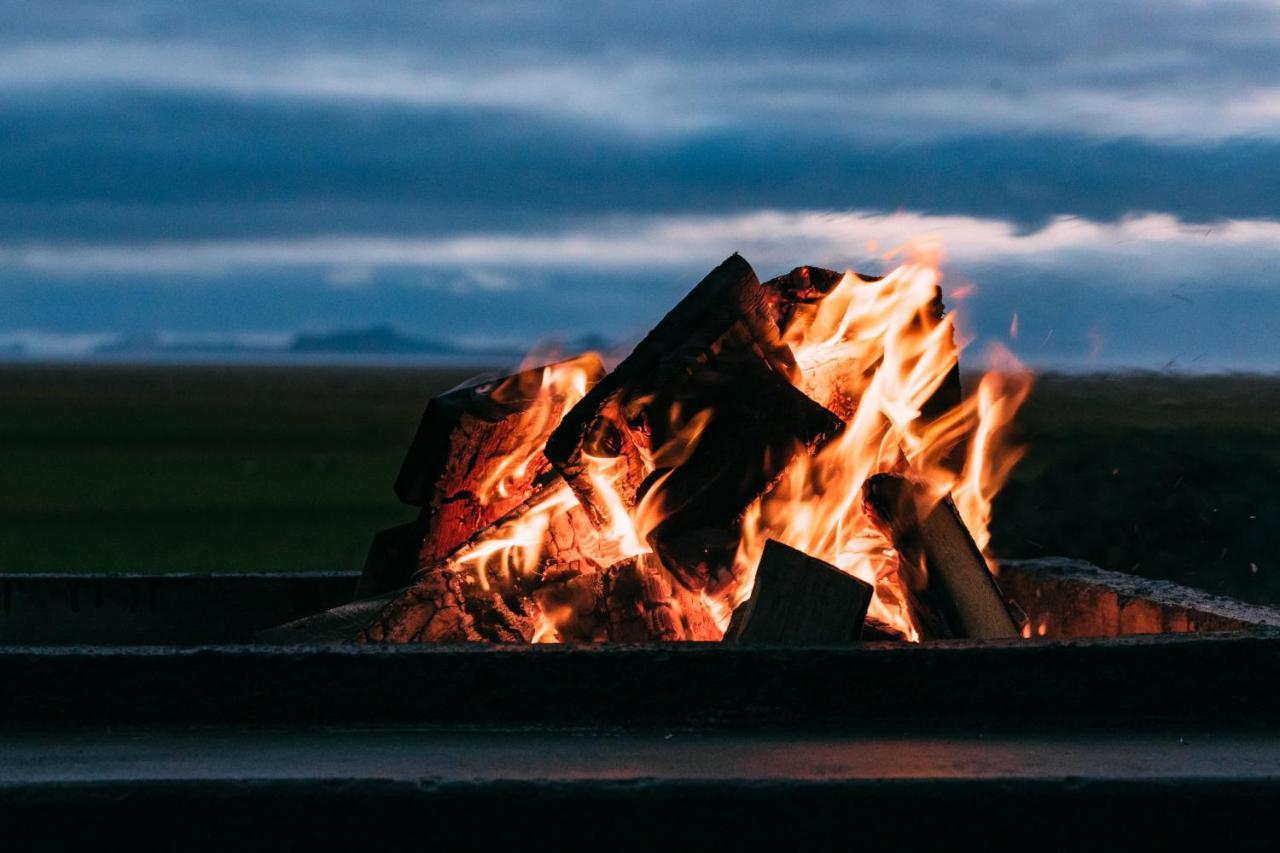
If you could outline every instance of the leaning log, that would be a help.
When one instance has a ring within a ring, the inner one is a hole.
[[[571,360],[523,371],[507,377],[480,377],[430,400],[395,483],[396,494],[406,503],[423,507],[426,525],[420,565],[428,565],[448,555],[476,533],[520,505],[554,476],[541,448],[565,411],[566,397],[545,383],[549,371],[580,370],[589,388],[605,374],[598,356],[588,354]]]
[[[662,520],[648,534],[648,542],[671,572],[689,589],[715,591],[733,581],[730,571],[740,534],[739,522],[748,506],[773,485],[797,456],[816,451],[841,431],[845,422],[801,392],[754,353],[712,357],[698,371],[667,388],[654,399],[661,410],[702,411],[709,415],[702,432],[676,466],[656,468],[645,488],[645,500]],[[655,429],[656,438],[665,437]]]
[[[788,374],[795,369],[788,349],[780,344],[773,304],[748,263],[736,253],[707,275],[635,348],[630,355],[598,383],[566,415],[547,441],[545,452],[552,465],[566,479],[597,522],[605,523],[611,509],[591,478],[591,460],[611,465],[615,489],[626,506],[633,505],[641,482],[648,474],[643,461],[654,446],[648,435],[653,422],[665,419],[669,413],[652,405],[656,395],[699,369],[709,356],[734,351],[753,351],[771,367]]]
[[[763,551],[750,597],[735,610],[724,642],[746,645],[760,643],[843,643],[859,640],[874,591],[872,586],[839,570],[833,566],[774,540],[768,540]]]
[[[1018,627],[992,574],[949,496],[933,503],[926,487],[895,474],[876,474],[864,484],[864,496],[871,513],[890,538],[899,554],[899,573],[909,594],[909,601],[924,638],[950,637],[980,639],[1017,638]]]

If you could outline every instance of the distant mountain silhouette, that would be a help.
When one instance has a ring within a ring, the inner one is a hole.
[[[327,332],[299,334],[287,349],[293,352],[316,353],[429,354],[447,355],[467,352],[452,343],[406,335],[389,324],[378,324],[369,327],[349,329],[340,329]]]

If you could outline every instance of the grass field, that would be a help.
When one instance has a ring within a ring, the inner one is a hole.
[[[413,517],[391,492],[392,481],[426,399],[474,372],[466,369],[65,367],[0,365],[0,571],[217,571],[358,569],[373,531]],[[1249,377],[1184,378],[1142,375],[1040,378],[1017,427],[1030,451],[998,504],[993,529],[996,552],[1011,556],[1058,554],[1079,557],[1113,569],[1170,578],[1257,601],[1280,602],[1280,495],[1280,379]]]

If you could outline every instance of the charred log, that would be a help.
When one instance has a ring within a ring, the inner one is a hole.
[[[426,514],[422,512],[417,520],[380,531],[373,537],[355,592],[355,599],[365,599],[405,587],[419,567],[419,558],[427,528]]]
[[[589,386],[604,376],[604,367],[595,355],[586,355],[570,361],[524,371],[508,377],[475,379],[429,402],[395,484],[396,494],[406,503],[423,507],[426,523],[420,565],[428,565],[449,554],[477,532],[520,505],[553,476],[541,448],[564,412],[565,396],[548,390],[543,380],[548,370],[574,368],[582,370]]]
[[[646,486],[646,501],[652,501],[663,520],[648,534],[648,542],[671,572],[691,590],[716,589],[731,580],[730,569],[740,533],[739,522],[748,505],[769,488],[797,455],[814,451],[840,432],[845,423],[837,416],[816,403],[753,354],[733,359],[722,357],[707,362],[702,369],[656,397],[657,404],[669,410],[704,411],[710,416],[690,452],[673,467],[657,467]]]
[[[863,494],[873,515],[892,540],[899,554],[899,571],[925,639],[940,637],[991,639],[1018,637],[1018,629],[1003,596],[950,497],[931,504],[926,489],[896,474],[879,474],[867,479]]]
[[[720,631],[701,600],[673,580],[658,560],[650,554],[622,560],[600,572],[566,573],[537,590],[534,596],[541,610],[556,625],[560,639],[569,642],[638,642],[690,640],[713,641],[720,638]]]
[[[557,471],[562,474],[598,523],[607,520],[610,510],[592,482],[586,456],[615,464],[614,485],[626,504],[633,504],[641,481],[648,473],[642,459],[653,444],[649,437],[650,420],[666,418],[667,411],[655,411],[652,403],[654,396],[699,370],[707,359],[722,353],[749,351],[772,368],[788,374],[795,368],[789,352],[779,341],[773,303],[748,263],[736,253],[710,273],[637,345],[633,352],[571,409],[547,442],[546,454]]]
[[[773,540],[768,540],[760,560],[751,596],[736,609],[724,638],[726,642],[741,644],[764,643],[839,643],[859,640],[874,591],[870,585],[839,570],[827,563]]]

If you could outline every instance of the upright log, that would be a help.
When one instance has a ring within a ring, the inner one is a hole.
[[[761,556],[751,596],[736,609],[724,638],[725,642],[740,644],[767,643],[839,643],[856,641],[860,637],[870,602],[874,593],[872,586],[800,551],[769,539]]]
[[[993,576],[949,496],[931,505],[926,488],[895,474],[878,474],[868,479],[863,492],[868,506],[899,552],[900,573],[913,599],[913,608],[926,639],[942,636],[978,639],[1017,638],[1018,627]]]
[[[420,565],[428,565],[448,555],[476,533],[524,502],[553,476],[541,448],[565,411],[566,392],[545,382],[550,372],[580,371],[588,388],[605,374],[598,356],[588,355],[502,377],[478,377],[430,401],[396,480],[395,489],[402,502],[423,507],[426,524]]]

